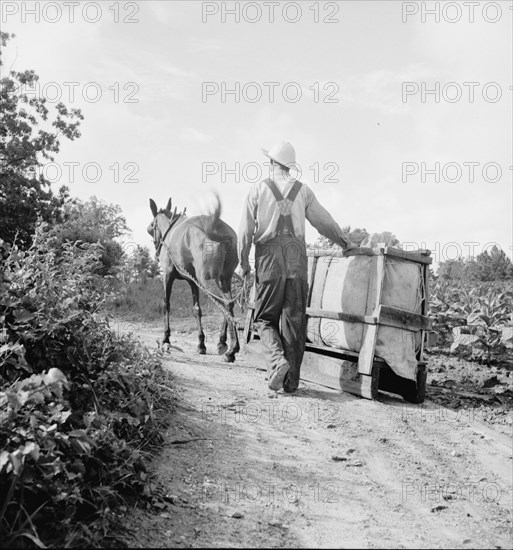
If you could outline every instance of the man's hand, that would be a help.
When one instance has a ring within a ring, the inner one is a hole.
[[[343,247],[343,253],[345,254],[349,251],[354,249],[359,248],[357,245],[349,241],[345,247],[344,249]]]

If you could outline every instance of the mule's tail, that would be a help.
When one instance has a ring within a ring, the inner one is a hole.
[[[221,212],[221,202],[218,194],[214,191],[215,203],[214,211],[207,215],[204,219],[204,230],[207,236],[213,240],[218,240],[222,236],[220,230],[219,224]]]

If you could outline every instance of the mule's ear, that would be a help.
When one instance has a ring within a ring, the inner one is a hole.
[[[154,199],[150,199],[150,208],[154,218],[155,216],[156,218],[158,211],[158,209],[156,203],[152,200]]]
[[[169,198],[166,208],[167,211],[171,212],[172,200],[173,199]]]

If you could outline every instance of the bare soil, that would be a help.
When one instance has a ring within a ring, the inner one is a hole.
[[[296,395],[269,392],[261,359],[253,355],[239,355],[235,364],[226,364],[216,353],[217,334],[207,331],[207,355],[197,355],[194,321],[181,319],[172,324],[172,349],[163,355],[164,366],[171,372],[176,402],[162,454],[154,459],[158,482],[152,506],[131,511],[126,518],[128,544],[137,547],[213,547],[426,548],[512,548],[513,473],[511,408],[507,400],[509,374],[484,390],[495,397],[480,402],[479,391],[444,384],[451,379],[450,358],[431,357],[427,401],[421,406],[409,404],[391,394],[381,394],[378,401],[366,400],[309,383],[302,383]],[[163,330],[160,324],[139,323],[130,327],[148,347],[154,347]],[[458,397],[458,390],[472,397]]]

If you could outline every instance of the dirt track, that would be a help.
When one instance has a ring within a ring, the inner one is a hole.
[[[490,426],[481,422],[473,409],[448,410],[427,400],[423,408],[382,393],[379,401],[373,402],[304,382],[293,396],[268,391],[264,372],[257,369],[259,359],[253,356],[239,357],[236,363],[228,366],[215,352],[215,337],[207,334],[207,356],[196,355],[191,322],[175,320],[172,335],[173,350],[164,356],[164,365],[171,371],[179,395],[164,451],[156,460],[160,481],[168,498],[147,512],[136,511],[128,518],[133,546],[154,547],[231,547],[512,548],[512,512],[513,508],[511,426]],[[139,326],[137,332],[142,341],[152,348],[161,333],[160,324]]]

